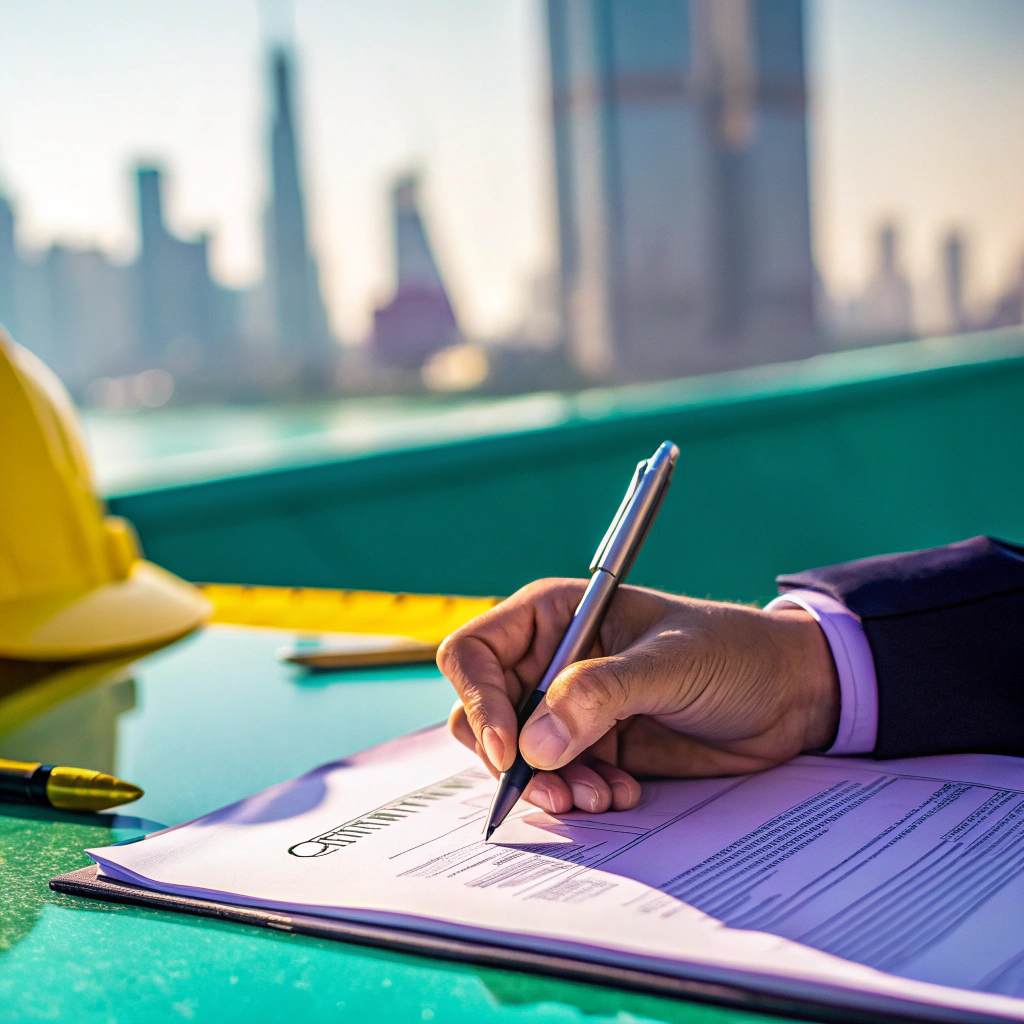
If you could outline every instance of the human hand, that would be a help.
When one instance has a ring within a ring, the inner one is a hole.
[[[639,777],[731,776],[765,769],[805,751],[827,747],[836,733],[839,714],[839,684],[828,643],[810,614],[798,609],[765,612],[751,607],[678,597],[642,588],[622,586],[616,594],[588,659],[569,666],[554,680],[518,740],[523,756],[539,770],[524,796],[548,812],[626,810],[640,799]],[[540,680],[565,632],[587,583],[582,580],[551,579],[534,582],[446,638],[436,661],[459,695],[448,724],[457,739],[476,751],[494,776],[512,766],[517,746],[516,708]]]

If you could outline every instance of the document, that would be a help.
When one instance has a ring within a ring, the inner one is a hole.
[[[128,845],[88,851],[106,876],[170,893],[391,926],[727,983],[836,1004],[901,1013],[924,1003],[934,1018],[962,1019],[971,1013],[1024,1019],[1024,759],[963,754],[887,762],[805,756],[766,772],[741,777],[646,782],[640,805],[632,811],[552,816],[521,802],[488,843],[481,840],[484,818],[496,784],[474,757],[440,729],[417,734],[322,768],[201,818]]]

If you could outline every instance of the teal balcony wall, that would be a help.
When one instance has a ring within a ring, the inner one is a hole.
[[[541,575],[582,575],[637,462],[667,437],[680,445],[681,454],[672,489],[630,580],[679,592],[726,599],[763,600],[771,596],[775,574],[878,553],[937,545],[983,532],[1024,542],[1024,331],[1006,331],[834,353],[798,363],[660,384],[586,392],[568,401],[565,422],[541,429],[368,455],[111,496],[111,510],[134,521],[147,556],[190,580],[502,595]]]

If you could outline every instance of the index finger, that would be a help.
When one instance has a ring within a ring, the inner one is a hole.
[[[442,643],[437,656],[438,667],[454,687],[464,707],[467,720],[475,736],[495,766],[502,771],[511,766],[517,748],[518,736],[515,707],[526,693],[536,685],[551,659],[586,585],[585,581],[545,580],[531,584],[453,633]]]

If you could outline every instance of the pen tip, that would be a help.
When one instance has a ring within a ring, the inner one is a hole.
[[[485,842],[488,841],[496,829],[496,826],[492,824],[488,824],[485,829]]]
[[[52,769],[46,785],[47,796],[51,805],[59,809],[77,811],[99,811],[134,801],[144,795],[141,788],[105,773],[84,769],[57,766]]]

